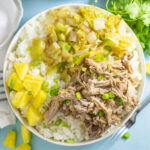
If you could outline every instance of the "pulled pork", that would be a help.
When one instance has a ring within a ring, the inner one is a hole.
[[[88,128],[89,136],[92,138],[96,138],[100,136],[111,125],[117,125],[124,117],[130,113],[133,109],[138,104],[139,100],[133,93],[133,82],[131,76],[133,70],[130,64],[130,59],[133,57],[128,55],[129,56],[124,56],[123,60],[108,61],[96,62],[94,60],[86,58],[84,62],[81,66],[78,66],[77,70],[78,70],[74,76],[75,81],[70,83],[65,89],[61,89],[56,97],[52,98],[49,109],[45,114],[45,121],[48,123],[54,116],[59,110],[65,114],[63,115],[71,115],[80,121],[82,125]],[[113,97],[107,98],[103,98],[104,94],[112,92]],[[82,71],[82,67],[87,68],[87,71]],[[80,97],[75,94],[79,91]],[[99,77],[100,76],[103,78],[99,79]]]

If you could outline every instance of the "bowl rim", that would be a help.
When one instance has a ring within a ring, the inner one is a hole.
[[[114,129],[109,132],[105,135],[96,139],[72,144],[56,141],[55,140],[46,138],[42,135],[36,130],[32,127],[27,124],[24,120],[19,113],[16,108],[13,107],[10,101],[10,99],[8,95],[8,92],[6,84],[6,75],[7,59],[9,52],[11,52],[16,44],[17,41],[19,36],[23,29],[30,21],[35,19],[39,17],[39,16],[48,12],[49,10],[54,9],[58,9],[62,7],[67,7],[65,6],[74,7],[85,6],[89,6],[91,5],[80,3],[69,3],[71,4],[66,4],[58,5],[54,7],[50,7],[50,8],[45,10],[30,18],[19,30],[14,36],[10,43],[5,56],[3,70],[4,71],[3,76],[4,87],[7,99],[12,110],[22,124],[26,126],[32,133],[44,140],[50,143],[51,143],[63,146],[82,146],[92,144],[103,140],[107,138],[113,134],[117,131],[118,131],[120,127],[118,126]],[[139,49],[138,47],[138,52],[140,64],[141,73],[142,75],[142,79],[141,84],[139,90],[139,98],[141,99],[143,94],[145,83],[146,78],[145,71],[145,62],[143,50],[138,39],[137,38],[135,34],[129,26],[128,26],[130,31],[133,35],[137,42]],[[121,125],[124,125],[136,110],[137,108],[136,106],[132,111],[121,123]],[[110,12],[102,8],[101,8],[94,6],[97,8],[109,14],[111,14]]]

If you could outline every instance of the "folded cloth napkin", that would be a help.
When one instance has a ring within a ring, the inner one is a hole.
[[[16,119],[8,103],[5,93],[3,82],[3,66],[5,55],[7,51],[8,47],[13,35],[17,29],[23,15],[23,10],[21,2],[21,0],[6,0],[0,2],[0,36],[1,34],[0,39],[0,128],[2,128],[8,125],[17,123],[16,122]]]

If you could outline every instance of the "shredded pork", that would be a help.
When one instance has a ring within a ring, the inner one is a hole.
[[[134,96],[132,90],[133,84],[133,80],[131,77],[133,70],[130,64],[130,61],[132,57],[132,54],[127,54],[122,60],[106,61],[97,62],[91,59],[86,58],[83,64],[77,68],[76,74],[74,74],[75,81],[70,83],[65,89],[61,89],[56,97],[50,98],[52,99],[50,105],[49,109],[45,115],[45,120],[47,123],[52,120],[55,114],[59,111],[63,112],[65,116],[71,115],[80,121],[82,125],[88,128],[90,138],[96,138],[100,136],[111,124],[116,125],[127,115],[132,111],[134,107],[138,104],[139,100],[135,95]],[[115,98],[110,98],[106,100],[102,98],[103,94],[110,92],[114,93]],[[76,96],[76,92],[80,92],[81,99]],[[84,72],[82,71],[81,67],[85,67],[88,69]],[[98,76],[102,75],[104,77],[100,80],[98,80]],[[122,103],[119,103],[118,98],[122,99]],[[70,100],[66,103],[64,103],[65,100]],[[102,115],[98,115],[100,111]]]

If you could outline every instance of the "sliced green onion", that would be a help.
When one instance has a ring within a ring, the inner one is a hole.
[[[75,143],[76,142],[72,139],[68,140],[67,142],[71,144]]]
[[[103,75],[99,75],[97,79],[100,81],[105,77]]]
[[[123,139],[127,139],[130,138],[130,134],[128,132],[123,135]]]
[[[63,67],[67,65],[67,62],[61,62],[60,66],[61,65]]]
[[[76,97],[79,99],[81,99],[81,95],[80,92],[76,92]]]
[[[63,101],[63,104],[66,104],[70,102],[70,101],[71,100],[67,99]]]
[[[64,50],[69,51],[71,49],[71,45],[70,45],[65,42],[62,44],[63,51]]]
[[[14,81],[13,78],[10,82],[9,86],[10,90],[13,90]]]
[[[28,91],[28,95],[32,95],[32,91]]]
[[[63,66],[62,68],[61,66],[59,69],[60,72],[63,72],[64,70]]]
[[[30,64],[33,66],[37,66],[41,63],[37,60],[33,60]]]
[[[42,88],[47,88],[49,86],[49,82],[47,81],[43,81],[42,86]]]
[[[100,61],[104,61],[105,59],[106,58],[102,55],[100,56],[96,56],[95,60],[99,62]]]
[[[117,96],[112,92],[108,92],[109,98],[111,99],[113,99]]]
[[[105,115],[104,114],[103,111],[99,111],[97,114],[97,116],[101,117]]]
[[[59,87],[61,87],[57,84],[53,85],[55,86],[50,90],[50,96],[56,96],[57,95],[59,91]]]
[[[43,56],[39,56],[38,60],[39,59],[41,62],[43,60],[42,57]]]
[[[102,95],[102,99],[107,100],[109,99],[109,95],[110,94],[106,93]]]
[[[29,47],[25,49],[27,50],[25,51],[31,51],[31,48]]]
[[[117,97],[117,100],[119,104],[119,106],[122,106],[123,102],[123,99],[119,97],[118,99]]]
[[[56,83],[58,83],[58,78],[55,78],[52,80]]]
[[[50,96],[56,96],[58,94],[59,90],[60,89],[53,89],[51,90],[50,91]]]
[[[55,125],[58,126],[61,124],[62,120],[61,119],[57,119],[55,122]]]
[[[82,67],[81,69],[84,73],[85,71],[86,73],[87,69],[86,67]]]
[[[43,128],[47,128],[47,126],[44,122],[43,124]]]
[[[63,123],[62,126],[63,127],[68,127],[68,124],[67,123]]]
[[[95,3],[98,3],[98,0],[94,0]]]

